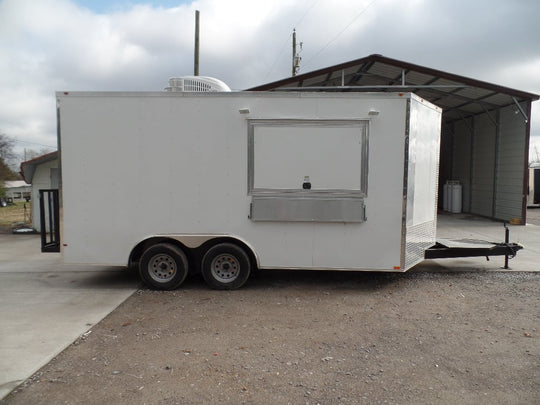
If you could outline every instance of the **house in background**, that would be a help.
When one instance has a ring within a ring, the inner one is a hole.
[[[26,183],[31,184],[32,215],[32,226],[38,231],[40,231],[40,221],[39,190],[46,189],[58,189],[60,180],[59,171],[58,152],[55,151],[22,163],[21,166],[21,173]]]
[[[6,195],[7,199],[10,199],[15,202],[18,201],[25,201],[23,200],[29,201],[31,197],[31,193],[32,187],[24,181],[20,180],[16,180],[14,181],[5,181]]]

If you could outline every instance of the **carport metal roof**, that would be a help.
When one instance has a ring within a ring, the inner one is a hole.
[[[539,100],[540,95],[533,94],[457,75],[373,54],[366,57],[255,87],[247,90],[254,91],[269,91],[273,90],[294,91],[353,91],[412,92],[442,108],[445,121],[452,121],[494,110],[514,104],[528,122],[528,113],[519,103],[525,101]]]

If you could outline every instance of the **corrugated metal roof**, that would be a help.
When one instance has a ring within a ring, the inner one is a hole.
[[[385,92],[410,91],[442,108],[445,120],[450,121],[511,105],[517,102],[538,100],[540,96],[530,93],[437,70],[397,60],[375,54],[363,58],[248,89],[254,91],[297,90],[336,91],[381,91]]]

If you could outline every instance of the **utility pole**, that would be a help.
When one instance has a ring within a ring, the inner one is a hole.
[[[301,58],[297,52],[296,31],[297,30],[293,29],[292,50],[292,76],[296,76],[297,73],[300,67],[300,64]],[[302,41],[299,45],[301,50],[303,45]]]
[[[197,76],[199,75],[199,17],[200,13],[198,9],[195,12],[195,41],[194,62],[194,75]]]

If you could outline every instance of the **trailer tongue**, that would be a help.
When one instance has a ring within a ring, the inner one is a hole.
[[[474,240],[466,239],[458,240],[442,239],[436,242],[436,244],[425,250],[425,259],[453,258],[468,257],[485,257],[488,261],[490,256],[505,256],[505,262],[504,269],[508,269],[508,260],[516,256],[518,251],[524,248],[522,245],[509,242],[509,230],[505,223],[505,242],[489,242],[478,240]]]

